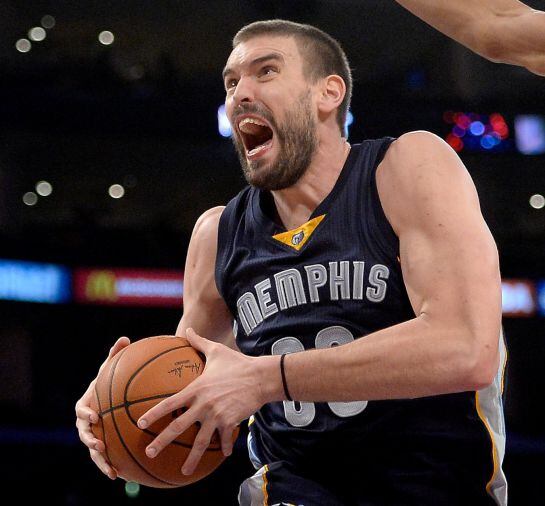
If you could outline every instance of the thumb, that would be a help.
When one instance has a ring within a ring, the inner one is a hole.
[[[186,330],[186,337],[192,347],[201,352],[207,355],[210,350],[210,348],[213,343],[207,339],[204,338],[198,335],[191,327]]]
[[[128,337],[124,336],[118,339],[114,344],[110,350],[108,357],[108,359],[111,358],[117,354],[120,350],[124,348],[130,344],[130,340]]]

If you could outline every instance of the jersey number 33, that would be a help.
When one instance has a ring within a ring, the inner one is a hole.
[[[286,420],[294,427],[304,427],[309,425],[314,420],[316,411],[314,402],[283,401],[283,403]],[[346,344],[354,341],[354,337],[350,331],[344,327],[340,326],[332,326],[323,329],[317,333],[315,341],[315,348],[320,349]],[[343,418],[354,416],[360,413],[367,407],[368,401],[355,401],[351,402],[331,402],[327,403],[332,412],[336,415]],[[277,355],[305,351],[303,343],[299,339],[289,336],[277,340],[272,346],[271,351],[273,355]]]

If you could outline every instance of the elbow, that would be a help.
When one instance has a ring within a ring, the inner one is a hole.
[[[490,386],[494,381],[498,372],[499,362],[499,353],[498,346],[493,346],[489,344],[483,345],[481,341],[478,346],[474,346],[470,353],[469,357],[465,356],[465,366],[463,369],[463,380],[464,386],[463,390],[468,391],[475,391],[484,389]]]
[[[479,38],[477,44],[476,52],[488,60],[495,63],[509,63],[509,59],[503,37],[498,34],[493,27],[488,27],[479,34]]]
[[[540,76],[545,76],[545,58],[541,54],[540,57],[535,59],[535,61],[532,61],[527,64],[526,67],[528,70]]]
[[[473,26],[472,33],[474,47],[472,49],[486,59],[495,63],[512,63],[513,54],[511,44],[507,44],[508,37],[505,35],[509,33],[508,24],[513,18],[514,14],[508,15],[500,15],[496,13],[489,13],[489,15],[485,16],[477,21]]]
[[[497,373],[498,365],[497,360],[493,361],[489,360],[488,361],[479,363],[471,372],[469,376],[471,385],[471,390],[475,390],[475,391],[484,389],[488,387],[493,383]]]

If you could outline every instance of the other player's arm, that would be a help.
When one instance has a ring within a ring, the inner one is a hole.
[[[401,265],[405,284],[416,318],[373,333],[346,345],[326,350],[316,350],[288,355],[284,361],[289,390],[293,398],[302,401],[340,401],[409,398],[480,389],[491,383],[497,371],[499,359],[498,349],[501,321],[501,285],[497,248],[482,216],[475,187],[461,160],[446,143],[434,135],[426,132],[413,132],[402,136],[391,145],[377,171],[377,186],[386,215],[399,238]],[[269,401],[282,394],[277,381],[268,394]],[[261,368],[275,370],[279,365],[262,363]]]
[[[184,275],[184,311],[176,331],[176,335],[185,336],[185,330],[190,327],[211,339],[236,349],[235,340],[232,331],[233,318],[225,302],[218,291],[215,280],[215,264],[216,260],[219,222],[223,207],[215,207],[205,212],[196,222],[190,241],[187,254]]]
[[[545,12],[536,10],[517,0],[395,0],[401,5],[421,19],[441,32],[464,45],[480,55],[492,61],[522,66],[539,75],[545,75]]]

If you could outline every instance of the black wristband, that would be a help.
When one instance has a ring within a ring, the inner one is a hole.
[[[288,401],[293,401],[289,393],[286,380],[284,366],[284,361],[286,354],[282,354],[280,360],[280,367],[282,380],[284,391],[286,397]]]

